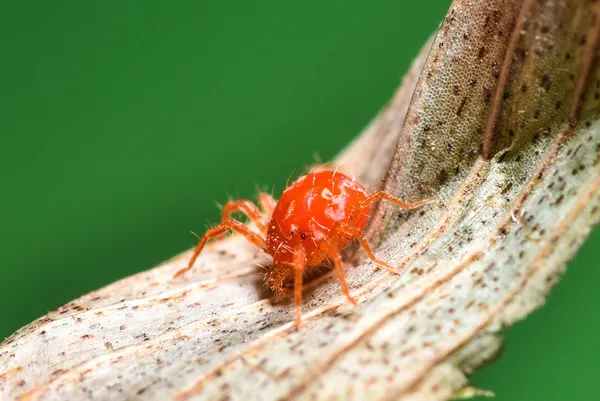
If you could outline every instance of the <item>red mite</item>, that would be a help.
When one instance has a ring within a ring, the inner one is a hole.
[[[395,268],[384,261],[377,259],[363,235],[371,209],[371,204],[382,198],[408,209],[417,207],[430,202],[424,201],[408,204],[382,191],[377,191],[370,195],[360,183],[337,171],[321,168],[299,178],[283,192],[278,202],[266,193],[259,193],[259,201],[262,211],[249,200],[230,201],[223,207],[221,224],[207,231],[200,240],[187,267],[180,270],[175,274],[174,278],[190,270],[207,241],[229,230],[237,232],[272,256],[273,264],[267,268],[265,279],[268,286],[278,295],[286,294],[284,285],[293,279],[296,311],[296,324],[299,328],[301,321],[301,302],[303,273],[305,269],[320,266],[325,259],[332,260],[344,294],[351,303],[356,305],[356,301],[350,295],[343,271],[341,252],[346,245],[355,239],[359,241],[372,261],[394,273],[398,273]],[[259,228],[260,234],[253,231],[247,226],[229,217],[236,212],[244,213]]]

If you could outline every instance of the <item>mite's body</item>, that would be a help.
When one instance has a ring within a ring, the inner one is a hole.
[[[333,263],[344,294],[351,303],[356,304],[348,290],[342,265],[341,250],[354,239],[358,239],[372,261],[396,273],[394,267],[376,258],[364,237],[363,232],[370,214],[372,203],[382,198],[386,199],[404,208],[415,208],[429,201],[407,204],[381,191],[377,191],[370,195],[360,183],[339,172],[326,169],[318,169],[299,178],[283,192],[278,202],[265,193],[259,194],[259,201],[262,211],[249,200],[230,201],[224,206],[221,224],[207,231],[200,241],[187,267],[177,272],[175,278],[191,269],[197,257],[208,239],[213,238],[228,230],[244,235],[247,239],[273,257],[273,263],[267,270],[265,277],[266,283],[277,294],[285,293],[284,285],[293,279],[296,309],[296,322],[299,327],[301,320],[301,301],[303,272],[307,269],[321,265],[324,260],[330,259]],[[246,214],[256,225],[261,233],[256,233],[240,222],[230,219],[231,213],[240,212]]]

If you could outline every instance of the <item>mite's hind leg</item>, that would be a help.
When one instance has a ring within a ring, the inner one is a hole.
[[[248,200],[238,200],[236,201],[230,201],[226,203],[222,210],[222,222],[229,220],[233,213],[240,212],[244,214],[258,227],[261,232],[265,232],[265,224],[263,216],[257,206],[252,202]]]
[[[337,228],[339,232],[349,235],[357,239],[360,243],[364,249],[371,260],[376,264],[384,267],[390,272],[396,274],[402,273],[394,267],[386,262],[377,258],[372,250],[365,237],[362,231],[356,227],[348,226],[340,226]]]
[[[357,303],[355,300],[350,294],[347,283],[345,277],[342,260],[340,252],[336,247],[330,246],[326,251],[327,256],[334,262],[336,273],[344,294],[350,303],[357,307]]]
[[[297,329],[300,329],[301,324],[302,308],[302,297],[303,275],[304,270],[306,261],[304,248],[302,245],[298,245],[295,249],[293,262],[294,272],[294,294],[296,317],[296,325]]]
[[[217,226],[207,231],[201,238],[187,266],[174,274],[173,279],[183,274],[192,268],[193,264],[208,240],[218,236],[228,230],[241,234],[249,241],[259,247],[265,249],[265,240],[260,236],[251,230],[245,225],[235,220],[230,219],[223,222]]]

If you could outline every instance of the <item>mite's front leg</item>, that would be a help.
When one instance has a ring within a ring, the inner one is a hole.
[[[327,255],[334,263],[335,268],[342,290],[342,291],[348,300],[352,305],[357,306],[357,302],[350,294],[346,280],[341,256],[340,251],[338,247],[330,244],[325,250]]]
[[[374,253],[367,241],[362,231],[358,228],[350,226],[344,225],[346,226],[339,226],[338,228],[339,232],[346,234],[357,239],[363,248],[366,252],[371,261],[372,261],[376,264],[386,268],[390,273],[397,274],[402,273],[397,268],[382,260],[377,258]]]
[[[226,220],[219,225],[207,231],[200,240],[187,266],[174,274],[173,279],[179,276],[191,269],[195,261],[208,240],[216,237],[229,230],[236,232],[244,236],[248,241],[265,250],[266,246],[265,239],[252,231],[245,225],[235,220]]]
[[[306,261],[306,257],[304,247],[300,244],[296,246],[294,253],[293,268],[294,266],[294,294],[296,314],[296,326],[299,331],[301,324],[302,308],[302,296],[303,276],[303,272],[305,267]]]
[[[222,210],[222,222],[229,220],[232,214],[238,212],[245,214],[253,223],[255,223],[261,232],[265,232],[266,228],[263,216],[257,206],[252,202],[248,200],[239,200],[235,201],[230,201],[226,203]]]
[[[302,304],[303,273],[306,263],[306,254],[304,249],[300,244],[294,248],[294,257],[292,262],[277,263],[270,267],[265,276],[265,280],[270,289],[278,296],[289,295],[289,290],[285,289],[284,285],[294,279],[294,298],[296,318],[296,327],[300,329],[302,312],[301,308]]]

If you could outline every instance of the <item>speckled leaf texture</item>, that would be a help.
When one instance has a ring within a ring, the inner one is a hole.
[[[597,62],[600,27],[599,1],[567,0],[458,0],[453,3],[435,38],[425,47],[394,98],[366,130],[336,161],[360,180],[412,202],[429,198],[436,202],[410,212],[382,203],[375,209],[367,233],[379,256],[405,269],[402,275],[393,275],[366,260],[362,251],[348,253],[347,278],[359,307],[348,305],[333,274],[326,273],[310,282],[305,291],[304,326],[297,332],[291,299],[274,301],[264,289],[261,265],[269,263],[269,258],[235,235],[213,244],[203,253],[192,271],[174,281],[171,275],[187,263],[187,252],[153,269],[122,280],[76,300],[21,329],[0,345],[0,400],[445,400],[466,384],[469,373],[494,358],[502,343],[496,332],[538,308],[598,219],[600,176],[600,68]]]

